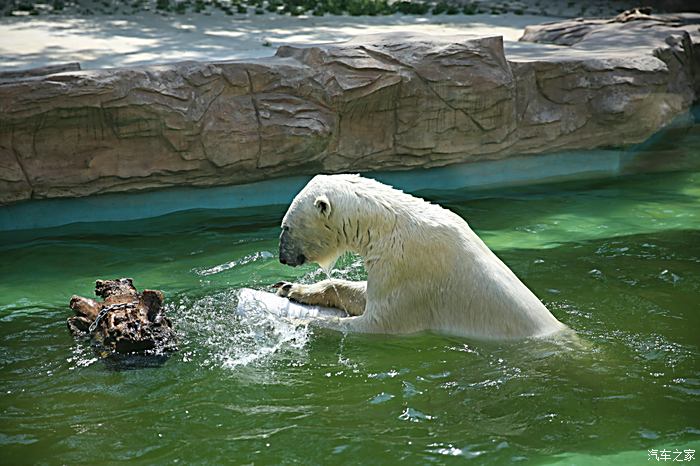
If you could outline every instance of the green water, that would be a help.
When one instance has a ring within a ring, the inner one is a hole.
[[[285,206],[253,211],[188,212],[145,222],[111,223],[0,235],[0,463],[118,463],[395,464],[460,463],[469,458],[479,463],[649,464],[647,449],[700,449],[700,172],[684,172],[486,193],[440,193],[431,197],[461,214],[558,317],[590,343],[589,348],[567,349],[541,341],[495,344],[430,334],[399,336],[347,335],[299,327],[266,315],[234,316],[236,288],[261,288],[280,280],[318,281],[322,275],[313,265],[295,269],[280,265],[276,259],[278,225]],[[161,367],[118,371],[95,358],[89,345],[72,340],[65,326],[71,294],[90,296],[95,278],[133,277],[137,286],[164,290],[182,347]],[[333,274],[358,279],[365,274],[358,259],[346,256]]]

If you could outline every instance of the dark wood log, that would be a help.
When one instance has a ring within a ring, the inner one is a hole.
[[[176,337],[170,320],[166,317],[163,305],[164,299],[163,292],[156,290],[145,290],[139,293],[133,285],[132,279],[126,278],[112,280],[96,280],[95,294],[104,300],[101,302],[75,295],[71,298],[70,306],[76,315],[68,319],[67,324],[72,334],[77,337],[90,337],[96,345],[101,356],[105,357],[115,353],[123,354],[172,351],[176,349]]]

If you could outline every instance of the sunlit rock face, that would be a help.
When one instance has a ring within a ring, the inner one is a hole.
[[[642,141],[674,118],[685,113],[697,98],[700,80],[700,14],[686,14],[650,16],[645,9],[634,9],[623,13],[612,19],[578,19],[527,27],[511,62],[514,73],[518,76],[520,108],[525,108],[519,127],[523,134],[548,139],[555,145],[570,148],[590,148],[606,146],[623,146]],[[571,131],[560,131],[562,123]],[[538,50],[539,45],[548,48]]]
[[[380,35],[363,37],[343,44],[306,47],[281,47],[274,58],[218,63],[186,62],[150,67],[65,72],[41,76],[23,76],[0,79],[0,204],[35,198],[71,197],[178,186],[231,185],[290,175],[411,169],[564,150],[624,146],[642,141],[686,111],[695,99],[699,74],[697,16],[686,15],[616,20],[575,20],[528,28],[521,42],[504,45],[500,37],[443,37]]]

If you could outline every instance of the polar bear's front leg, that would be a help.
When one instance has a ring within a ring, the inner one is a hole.
[[[308,285],[280,282],[274,285],[277,289],[277,295],[285,297],[302,304],[316,305],[335,308],[343,310],[352,316],[358,316],[364,313],[366,302],[366,282],[358,282],[336,279],[330,279]]]

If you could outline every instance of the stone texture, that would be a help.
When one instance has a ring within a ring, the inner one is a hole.
[[[369,36],[343,44],[303,48],[281,47],[275,57],[245,62],[207,63],[187,62],[142,68],[67,72],[37,77],[21,77],[0,83],[0,204],[32,198],[70,197],[182,185],[197,186],[237,184],[282,176],[328,172],[410,169],[560,150],[618,146],[640,142],[687,110],[695,97],[697,55],[687,16],[683,21],[633,20],[622,23],[573,21],[527,29],[524,40],[559,43],[561,36],[573,45],[567,48],[522,42],[504,48],[500,37],[443,39],[411,36]]]
[[[684,99],[693,98],[700,90],[700,14],[694,13],[651,15],[651,8],[636,8],[624,12],[611,19],[588,19],[581,18],[553,23],[527,27],[520,41],[542,44],[569,45],[566,53],[576,57],[582,54],[608,59],[623,60],[635,68],[639,62],[656,63],[666,67],[671,77],[669,91],[681,95]]]
[[[60,64],[28,69],[15,71],[0,71],[0,81],[5,80],[10,80],[29,77],[40,76],[44,76],[69,71],[77,71],[81,69],[80,64],[76,62],[71,62],[73,63]]]
[[[515,147],[522,152],[532,152],[529,147],[520,145],[528,138],[541,138],[551,142],[551,148],[589,148],[626,145],[640,142],[676,117],[683,114],[695,99],[697,80],[695,70],[700,58],[694,45],[700,40],[697,30],[700,25],[700,14],[650,16],[650,9],[635,9],[624,12],[612,19],[577,19],[527,27],[521,40],[523,45],[508,56],[519,83],[518,107],[524,111],[520,116],[520,140]],[[554,47],[538,48],[539,44],[553,44],[567,47]]]

